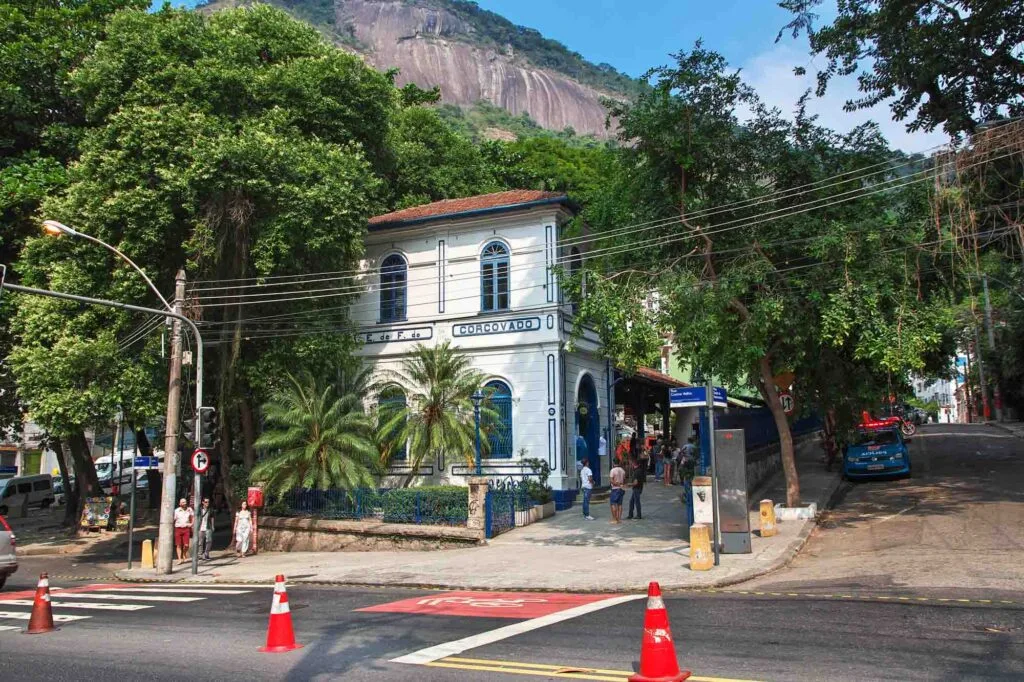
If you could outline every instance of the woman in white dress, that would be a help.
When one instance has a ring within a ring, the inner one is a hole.
[[[234,522],[233,535],[235,543],[236,556],[242,557],[248,553],[252,528],[251,514],[246,501],[242,501],[240,510],[236,513]]]

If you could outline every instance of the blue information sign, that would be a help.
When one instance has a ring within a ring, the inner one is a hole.
[[[142,469],[155,469],[159,468],[159,461],[157,457],[153,456],[146,457],[144,456],[134,458],[134,467]]]
[[[0,466],[0,474],[17,474],[17,466]]]
[[[706,397],[706,388],[702,386],[693,386],[695,387],[669,388],[670,408],[695,407],[705,407],[707,402]],[[725,388],[716,386],[713,390],[714,404],[717,407],[727,407],[727,393]]]

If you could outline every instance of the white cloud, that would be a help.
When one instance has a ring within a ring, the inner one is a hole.
[[[808,103],[808,112],[818,115],[818,123],[843,133],[868,120],[875,120],[892,147],[908,152],[917,152],[948,142],[947,136],[941,131],[907,133],[906,122],[893,121],[887,103],[882,103],[870,109],[847,113],[843,108],[846,101],[860,97],[855,76],[832,78],[824,98],[813,97],[819,63],[807,54],[785,44],[777,44],[770,50],[755,56],[743,66],[742,75],[745,81],[752,86],[767,105],[778,108],[788,117],[792,117],[798,99],[809,87],[812,91],[812,98]],[[794,75],[794,68],[798,66],[804,67],[807,73],[803,76]]]

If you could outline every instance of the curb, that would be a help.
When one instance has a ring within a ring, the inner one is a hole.
[[[1009,428],[1001,423],[989,421],[985,423],[987,425],[1009,434],[1016,437],[1020,438],[1024,438],[1024,434],[1022,434],[1014,430]]]
[[[700,585],[680,585],[662,584],[663,592],[671,593],[700,592],[739,584],[786,567],[795,559],[817,526],[817,520],[806,520],[804,527],[777,558],[767,564],[724,578]],[[299,580],[289,580],[290,585],[306,585],[385,589],[409,589],[434,591],[481,590],[479,585],[465,585],[407,582],[385,583],[342,580]],[[126,575],[124,569],[114,572],[114,578],[127,583],[173,583],[198,585],[223,583],[265,585],[273,582],[272,576],[261,580],[224,577],[177,577],[173,575],[161,577],[145,577]],[[610,592],[625,594],[646,594],[646,587],[640,586],[629,588],[617,589],[525,587],[500,587],[501,592],[562,593],[568,591],[579,594],[606,594]],[[842,479],[837,475],[834,482],[820,497],[824,502],[821,509],[832,509],[841,497],[839,493],[843,484]]]
[[[57,545],[59,546],[27,547],[17,549],[17,556],[22,557],[67,555],[84,554],[91,548],[87,546],[71,545]]]

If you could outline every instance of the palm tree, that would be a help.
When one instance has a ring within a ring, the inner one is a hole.
[[[358,488],[375,486],[381,469],[371,421],[363,408],[363,398],[367,390],[368,369],[347,372],[339,382],[331,383],[319,380],[308,372],[298,375],[286,374],[286,383],[263,407],[266,428],[255,444],[256,448],[270,454],[254,467],[250,480],[264,480],[269,491],[282,496],[294,488],[341,489],[350,491]]]
[[[383,372],[386,385],[399,385],[408,396],[404,404],[392,402],[386,410],[382,405],[379,432],[381,440],[387,443],[407,443],[410,472],[405,482],[406,487],[413,481],[421,464],[439,455],[446,457],[462,457],[471,465],[475,460],[475,422],[471,395],[482,386],[484,375],[471,367],[468,357],[451,346],[450,340],[433,347],[418,344],[410,356],[403,359],[400,369]],[[497,422],[499,415],[486,399],[481,406],[481,447],[484,452],[489,446],[485,431],[487,424]],[[393,452],[396,447],[389,447],[385,450]]]

